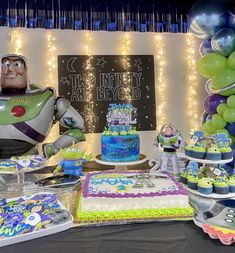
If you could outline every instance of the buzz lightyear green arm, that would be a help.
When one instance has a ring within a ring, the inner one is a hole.
[[[60,148],[64,148],[69,146],[73,143],[77,143],[83,141],[85,141],[85,135],[84,133],[85,129],[84,120],[80,114],[73,108],[68,100],[59,97],[56,101],[55,106],[55,119],[59,121],[60,125],[64,127],[69,128],[69,130],[67,131],[62,135],[53,143],[48,143],[43,145],[43,151],[45,156],[49,158],[57,153],[60,149]]]

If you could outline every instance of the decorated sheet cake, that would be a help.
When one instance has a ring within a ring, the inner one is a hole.
[[[189,204],[187,193],[181,183],[178,183],[172,175],[168,174],[152,175],[148,173],[133,173],[135,172],[117,173],[103,172],[101,173],[94,173],[87,176],[84,184],[81,198],[77,213],[77,219],[81,222],[90,222],[107,221],[129,219],[137,220],[140,219],[187,219],[192,217],[193,210]]]
[[[38,193],[38,194],[9,199],[0,199],[0,247],[15,243],[40,237],[59,232],[67,229],[72,227],[73,221],[72,217],[70,214],[57,199],[55,195],[48,193]]]

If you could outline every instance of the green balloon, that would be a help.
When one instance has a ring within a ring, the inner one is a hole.
[[[228,67],[232,69],[235,69],[235,51],[234,51],[229,55],[228,60]]]
[[[212,117],[212,123],[215,127],[217,129],[221,129],[225,127],[226,126],[226,122],[221,115],[217,114],[214,114]]]
[[[204,123],[202,127],[203,131],[208,134],[211,135],[215,133],[216,132],[216,128],[215,127],[212,123],[211,121],[208,121]]]
[[[217,128],[216,133],[226,133],[229,138],[230,136],[229,132],[225,129],[224,128],[222,129],[218,129]]]
[[[235,108],[235,95],[231,95],[233,96],[229,96],[227,100],[227,105],[230,107]]]
[[[212,135],[204,131],[204,136],[208,136],[208,137]]]
[[[226,68],[228,69],[224,69],[216,74],[212,79],[212,87],[214,90],[218,90],[230,85],[234,83],[235,81],[235,70],[230,69]],[[227,91],[221,92],[219,93],[222,95],[227,96],[235,94],[235,88],[232,89]]]
[[[227,59],[225,56],[215,53],[211,53],[205,55],[199,60],[197,64],[197,68],[200,74],[205,77],[210,78],[211,78],[216,75],[217,71],[221,71],[227,67]]]
[[[219,104],[221,105],[218,105],[216,109],[218,114],[223,115],[223,114],[228,107],[227,104],[223,103]]]
[[[227,108],[224,113],[223,116],[224,120],[230,123],[235,122],[235,109],[233,108]]]

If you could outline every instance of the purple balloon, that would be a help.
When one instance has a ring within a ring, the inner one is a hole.
[[[212,117],[212,116],[205,111],[204,111],[201,117],[201,124],[203,125],[205,122],[210,121],[211,121]]]
[[[217,108],[218,105],[222,103],[226,103],[227,99],[227,97],[217,94],[212,94],[214,95],[207,96],[204,101],[204,108],[208,114],[216,114],[217,112],[216,108]]]
[[[230,135],[235,136],[235,122],[231,123],[228,123],[225,128],[227,129]]]
[[[208,40],[204,40],[201,44],[199,50],[199,52],[201,56],[205,55],[209,53],[214,53],[214,51],[211,46],[211,39],[206,39]]]

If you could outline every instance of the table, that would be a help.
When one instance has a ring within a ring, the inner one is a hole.
[[[33,240],[0,248],[0,253],[14,253],[18,252],[27,253],[96,253],[180,253],[201,253],[206,252],[221,253],[234,252],[235,246],[225,246],[218,240],[213,240],[198,227],[194,225],[193,221],[169,221],[167,222],[157,222],[145,224],[136,224],[94,227],[82,227],[84,228],[75,227],[69,230],[63,232]],[[71,198],[77,200],[77,191],[62,194],[60,199],[73,215],[76,209],[75,201],[71,202]],[[54,168],[49,166],[47,169],[32,174],[28,172],[26,180],[30,177],[40,178],[50,175]],[[85,171],[95,171],[101,169],[100,165],[91,162],[86,164]],[[129,169],[149,169],[147,162],[141,165],[138,165]],[[113,169],[113,167],[106,166],[102,166],[102,169]]]
[[[219,240],[213,240],[200,229],[194,225],[192,221],[182,221],[180,222],[172,222],[141,224],[122,225],[98,227],[77,228],[73,228],[67,231],[41,238],[1,248],[0,249],[0,253],[14,253],[18,252],[31,253],[62,253],[66,252],[71,253],[154,253],[203,253],[201,252],[225,253],[234,252],[235,246],[225,246],[220,243]]]

